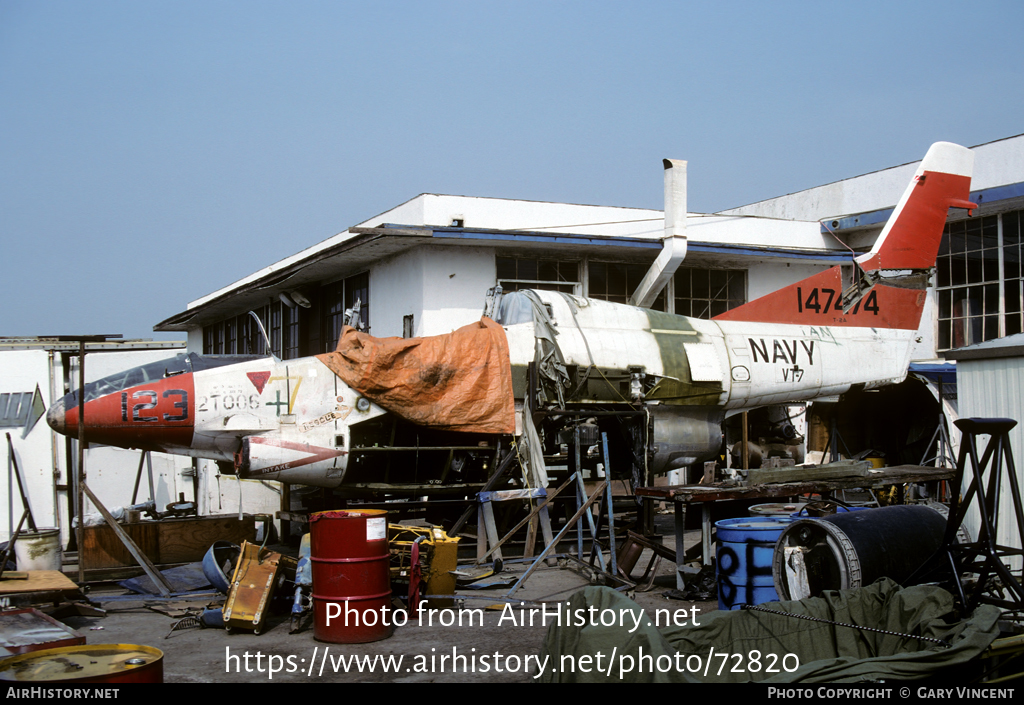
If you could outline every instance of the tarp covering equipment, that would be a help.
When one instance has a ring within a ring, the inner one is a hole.
[[[481,433],[515,434],[515,411],[508,343],[503,328],[485,316],[479,322],[465,326],[449,334],[419,338],[376,338],[347,326],[343,329],[335,352],[316,356],[346,384],[388,411],[413,423],[442,430]]]

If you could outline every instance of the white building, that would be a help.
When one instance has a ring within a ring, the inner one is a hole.
[[[479,318],[486,290],[500,282],[505,289],[553,287],[587,297],[625,302],[661,249],[663,211],[423,194],[192,303],[184,311],[156,325],[154,330],[187,332],[189,350],[211,353],[249,352],[262,349],[246,314],[251,309],[262,315],[276,353],[286,358],[333,350],[343,313],[358,298],[371,333],[378,336],[429,335],[448,331]],[[859,252],[868,250],[916,169],[917,161],[712,215],[690,213],[687,221],[688,255],[654,307],[684,315],[709,317],[849,258],[847,244]],[[940,256],[929,316],[923,321],[917,359],[936,359],[940,351],[1022,331],[1021,212],[1024,207],[1024,134],[977,147],[971,198],[981,206],[969,220],[965,211],[952,212]]]
[[[186,305],[184,310],[157,324],[155,330],[184,332],[188,351],[207,354],[264,353],[267,347],[248,313],[253,310],[265,325],[273,352],[284,360],[333,350],[347,310],[358,301],[361,318],[374,336],[424,336],[447,332],[480,318],[487,290],[499,283],[505,289],[552,288],[591,298],[627,302],[663,247],[666,227],[663,211],[431,194],[423,194]],[[707,318],[849,259],[849,248],[867,252],[918,166],[914,162],[712,215],[690,213],[686,221],[687,255],[652,307],[683,315]],[[977,146],[971,199],[981,205],[970,220],[962,210],[951,213],[914,358],[933,361],[945,350],[1021,332],[1024,325],[1021,257],[1024,246],[1024,134]],[[276,483],[240,483],[232,474],[221,474],[213,462],[201,462],[196,499],[203,514],[235,511],[239,494],[248,512],[274,511],[278,502]],[[878,410],[893,407],[892,398],[882,394],[853,403],[859,425],[876,415],[874,435],[845,440],[851,451],[885,442],[893,430]],[[933,431],[937,414],[900,412],[921,427],[901,429],[904,439],[892,443],[911,460]],[[182,468],[174,466],[164,482],[177,492]],[[36,472],[49,472],[51,451],[41,450]],[[133,477],[138,460],[120,463],[119,477]],[[918,403],[904,393],[898,403]],[[44,425],[30,433],[50,433]]]

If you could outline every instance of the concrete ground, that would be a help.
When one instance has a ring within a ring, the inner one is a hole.
[[[89,644],[111,643],[148,645],[163,650],[164,683],[255,682],[304,683],[339,682],[532,682],[536,673],[536,662],[546,631],[539,611],[517,605],[505,608],[500,598],[509,587],[486,591],[458,591],[485,599],[465,599],[462,610],[427,612],[419,623],[414,617],[383,640],[355,645],[315,641],[313,626],[291,635],[288,613],[274,614],[262,634],[211,628],[190,628],[170,631],[178,618],[155,611],[167,603],[143,598],[124,601],[125,589],[113,586],[94,586],[88,596],[108,612],[104,617],[72,617],[64,621],[85,635]],[[530,576],[514,597],[524,601],[562,602],[589,583],[586,578],[565,567],[543,567]],[[688,602],[667,599],[662,594],[675,587],[674,565],[662,560],[651,590],[633,592],[633,597],[652,617],[658,609],[679,617],[705,614],[717,608],[717,602]],[[672,514],[658,516],[656,526],[667,546],[673,547]],[[504,566],[502,577],[520,576],[528,565],[515,563]],[[641,575],[650,555],[646,550],[634,568],[634,576]],[[191,600],[187,606],[202,608],[210,599]],[[687,545],[699,538],[699,532],[687,537]]]

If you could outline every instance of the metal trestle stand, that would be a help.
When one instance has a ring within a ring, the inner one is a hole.
[[[1024,615],[1024,588],[1006,563],[1007,559],[1024,556],[1024,513],[1022,509],[1021,492],[1009,441],[1009,431],[1017,425],[1017,420],[1003,418],[968,418],[955,421],[962,434],[956,476],[953,483],[950,510],[941,553],[945,554],[953,574],[953,583],[965,613],[970,614],[979,604],[987,603]],[[1016,546],[1001,544],[998,539],[1000,496],[1009,490],[1016,527]],[[973,502],[980,514],[981,524],[977,541],[958,543],[956,534]],[[989,442],[979,460],[978,435],[990,435]],[[977,581],[966,590],[962,578],[974,575]],[[967,474],[970,485],[960,500],[960,492]]]

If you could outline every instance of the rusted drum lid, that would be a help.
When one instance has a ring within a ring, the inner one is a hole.
[[[153,647],[129,644],[96,644],[62,647],[32,652],[0,660],[0,681],[67,683],[163,683],[162,659],[163,652]]]

